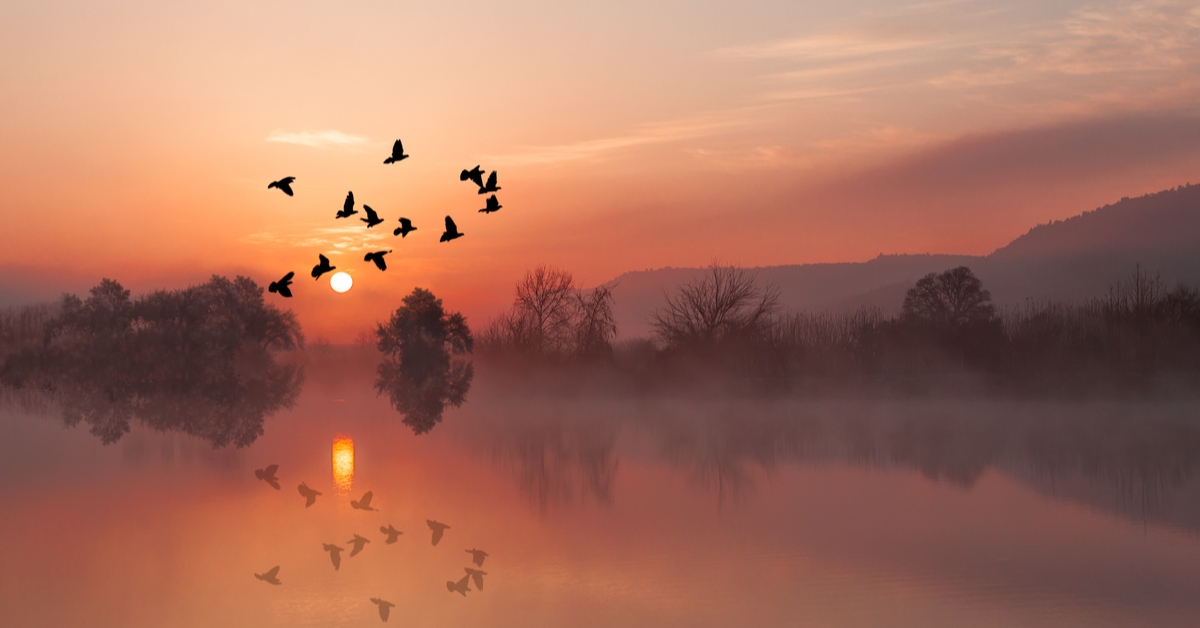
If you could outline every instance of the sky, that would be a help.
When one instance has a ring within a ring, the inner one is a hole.
[[[248,275],[263,285],[291,270],[297,273],[295,299],[274,301],[296,311],[309,337],[345,342],[390,312],[415,285],[429,288],[477,324],[510,303],[512,285],[528,269],[542,263],[570,270],[582,285],[597,285],[630,270],[724,262],[750,266],[867,260],[881,253],[988,253],[1035,226],[1114,201],[1200,180],[1200,10],[1195,2],[881,2],[506,2],[105,2],[0,0],[0,289],[13,299],[81,290],[108,276],[137,291],[190,285],[215,273]],[[480,215],[485,200],[457,173],[476,164],[499,172],[501,212]],[[356,278],[354,290],[340,296],[307,276],[319,252]],[[361,223],[333,218],[348,190],[390,222],[367,232]],[[452,215],[466,236],[449,244],[437,242],[445,215]],[[386,274],[361,261],[366,250],[392,249]],[[412,158],[391,166],[381,164],[398,137]],[[296,176],[294,198],[265,187],[283,176]],[[402,214],[419,229],[401,241],[390,232]]]

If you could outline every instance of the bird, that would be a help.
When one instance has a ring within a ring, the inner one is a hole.
[[[456,582],[452,581],[447,581],[446,583],[447,589],[451,592],[458,592],[465,597],[468,591],[469,591],[468,582],[471,576],[470,575],[466,575]]]
[[[288,273],[278,281],[269,283],[268,291],[272,293],[277,293],[286,298],[291,298],[292,294],[290,288],[295,272],[293,271]]]
[[[344,549],[333,544],[322,544],[325,551],[330,553],[332,563],[336,572],[340,567],[340,554]]]
[[[464,181],[471,180],[478,186],[481,188],[484,186],[483,179],[483,172],[478,164],[477,166],[470,170],[463,169],[460,175],[460,181]]]
[[[350,505],[355,509],[371,511],[376,510],[370,506],[373,495],[372,491],[367,491],[360,500],[351,500]]]
[[[337,267],[330,265],[328,258],[322,254],[319,254],[320,263],[314,266],[311,274],[314,279],[319,279],[324,274],[333,271]]]
[[[486,557],[489,556],[487,552],[473,548],[473,549],[466,550],[466,552],[472,554],[473,563],[477,566],[482,566]]]
[[[486,572],[466,567],[464,569],[467,575],[471,577],[475,585],[476,590],[482,591],[483,587],[483,576],[488,574]]]
[[[382,251],[368,252],[364,257],[364,261],[371,261],[382,271],[386,271],[387,268],[384,256],[392,251],[388,250],[386,251]]]
[[[363,204],[363,208],[368,217],[359,219],[363,222],[367,224],[367,228],[371,228],[386,221],[380,219],[375,211],[367,205]]]
[[[402,226],[394,230],[394,235],[399,235],[402,237],[406,237],[409,232],[417,230],[417,228],[412,226],[411,221],[407,218],[402,217],[398,219]]]
[[[388,544],[392,544],[397,542],[399,536],[403,534],[403,532],[395,529],[390,523],[387,527],[380,526],[380,532],[387,536],[385,543]]]
[[[391,608],[395,606],[395,604],[385,601],[379,598],[370,598],[370,601],[376,604],[379,609],[379,614],[382,621],[387,622]]]
[[[427,524],[432,532],[432,545],[436,546],[441,539],[446,529],[449,529],[450,526],[433,520],[427,520]]]
[[[349,555],[351,558],[361,552],[365,545],[365,544],[370,542],[370,540],[355,533],[354,538],[346,542],[354,546]]]
[[[298,488],[299,493],[306,498],[306,508],[311,506],[316,501],[316,497],[323,494],[306,486],[306,483],[302,483]]]
[[[404,154],[403,147],[401,140],[397,139],[393,144],[391,156],[384,160],[383,164],[391,164],[400,161],[409,157],[409,155]]]
[[[267,187],[268,189],[277,188],[289,196],[293,196],[293,191],[290,185],[295,181],[295,177],[289,176],[276,181],[271,182]]]
[[[488,178],[486,184],[480,186],[477,194],[485,194],[499,191],[502,189],[496,185],[497,179],[497,171],[493,171]]]
[[[445,230],[439,241],[442,242],[448,242],[452,240],[463,236],[464,234],[458,231],[456,225],[450,216],[446,216],[445,221]]]
[[[359,213],[354,208],[355,201],[354,200],[353,192],[349,191],[345,200],[342,210],[338,211],[335,218],[345,218],[357,213]]]
[[[478,210],[479,212],[487,214],[497,211],[503,207],[498,202],[496,195],[492,194],[487,200],[487,204],[485,208]]]
[[[275,474],[278,468],[278,464],[272,464],[263,469],[255,470],[255,476],[259,479],[265,481],[278,491],[281,487]]]
[[[262,574],[254,574],[255,577],[260,580],[275,585],[280,585],[281,581],[277,577],[280,568],[278,565]]]

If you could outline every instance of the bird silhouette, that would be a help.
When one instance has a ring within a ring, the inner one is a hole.
[[[483,172],[478,164],[477,166],[470,170],[463,169],[460,175],[460,181],[464,181],[471,180],[480,188],[484,187],[483,178]]]
[[[314,504],[316,500],[316,497],[323,494],[306,486],[306,483],[302,483],[298,488],[299,493],[306,498],[306,508]]]
[[[275,585],[280,585],[281,581],[277,577],[280,568],[278,565],[262,574],[254,574],[255,577],[260,580]]]
[[[365,545],[365,544],[370,542],[370,540],[355,533],[354,538],[346,542],[354,546],[349,555],[351,558],[361,552]]]
[[[488,574],[486,572],[466,567],[464,569],[467,575],[471,577],[477,591],[482,591],[483,587],[483,576]]]
[[[338,211],[335,218],[345,218],[358,213],[354,208],[354,204],[355,204],[353,192],[349,191],[345,200],[342,210]]]
[[[367,228],[371,228],[377,225],[386,222],[382,219],[380,219],[375,211],[367,205],[363,204],[363,208],[368,217],[359,219],[363,222],[367,224]]]
[[[409,157],[409,155],[404,154],[403,147],[401,140],[397,139],[393,144],[391,156],[384,160],[383,164],[391,164],[400,161]]]
[[[467,553],[472,554],[473,563],[477,566],[482,566],[486,557],[489,556],[487,552],[473,548],[473,549],[466,550]]]
[[[492,194],[487,200],[485,208],[478,210],[479,212],[487,214],[497,211],[503,207],[498,202],[496,195]]]
[[[335,570],[339,570],[341,561],[340,553],[345,550],[344,549],[333,544],[322,544],[325,551],[330,553],[331,560]]]
[[[440,239],[440,242],[448,242],[463,236],[464,234],[458,231],[456,225],[450,216],[446,216],[445,221],[445,230]]]
[[[266,482],[277,490],[281,488],[278,479],[275,475],[278,468],[278,464],[272,464],[263,469],[255,470],[255,475],[257,478]]]
[[[319,264],[314,266],[311,273],[314,279],[319,279],[324,274],[333,271],[337,267],[330,265],[328,258],[322,254],[319,254]]]
[[[446,583],[447,589],[451,592],[459,592],[464,598],[469,590],[468,582],[471,577],[469,574],[464,576],[456,582],[454,581],[447,581]]]
[[[268,291],[272,293],[277,293],[286,298],[291,298],[292,294],[290,288],[295,272],[288,272],[288,273],[278,281],[269,283]]]
[[[488,178],[486,183],[480,186],[477,194],[484,194],[496,192],[502,189],[496,185],[497,179],[497,171],[492,171]]]
[[[388,544],[392,544],[397,542],[399,536],[403,534],[403,532],[395,529],[390,523],[387,527],[380,526],[380,532],[387,536],[385,543]]]
[[[289,176],[276,181],[271,182],[268,186],[268,189],[277,188],[289,196],[293,196],[293,191],[290,185],[295,181],[295,177]]]
[[[370,506],[373,494],[370,490],[364,494],[362,498],[358,500],[351,500],[350,505],[355,509],[371,511],[376,510]]]
[[[417,228],[412,226],[411,221],[407,218],[402,217],[398,219],[402,226],[395,229],[393,233],[402,237],[406,237],[409,232],[417,230]]]
[[[378,606],[380,618],[383,622],[387,622],[390,612],[390,608],[396,606],[395,604],[385,601],[379,598],[370,598],[370,601],[374,603]]]
[[[450,526],[433,520],[427,520],[427,524],[432,532],[432,545],[436,546],[441,539],[446,529],[449,529]]]
[[[384,251],[368,252],[364,257],[364,261],[371,261],[382,271],[386,271],[387,268],[384,256],[392,251],[390,250]]]

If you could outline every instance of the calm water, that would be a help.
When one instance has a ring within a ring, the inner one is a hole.
[[[0,564],[0,626],[372,626],[380,621],[370,596],[395,602],[389,626],[1195,626],[1200,619],[1200,403],[1158,403],[769,401],[693,399],[512,398],[490,393],[483,375],[468,401],[427,434],[416,437],[363,377],[331,382],[312,371],[296,406],[267,419],[265,434],[247,448],[214,450],[200,440],[139,429],[106,447],[83,428],[65,429],[55,415],[11,406],[0,411],[0,530],[7,560]],[[463,576],[471,547],[487,550],[485,588],[462,597],[444,585]],[[346,544],[356,532],[372,542],[335,572],[321,543]],[[278,463],[279,492],[255,478],[253,470]],[[306,510],[296,487],[302,481],[325,494]],[[372,490],[377,513],[354,510],[348,502]],[[252,577],[276,565],[283,585],[273,587]],[[452,526],[433,547],[426,518]],[[405,534],[388,546],[378,528],[390,523]]]

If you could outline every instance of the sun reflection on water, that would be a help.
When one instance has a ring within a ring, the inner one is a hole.
[[[333,440],[332,449],[332,464],[333,478],[335,487],[340,494],[348,494],[352,487],[354,471],[354,442],[349,436],[339,435]]]

